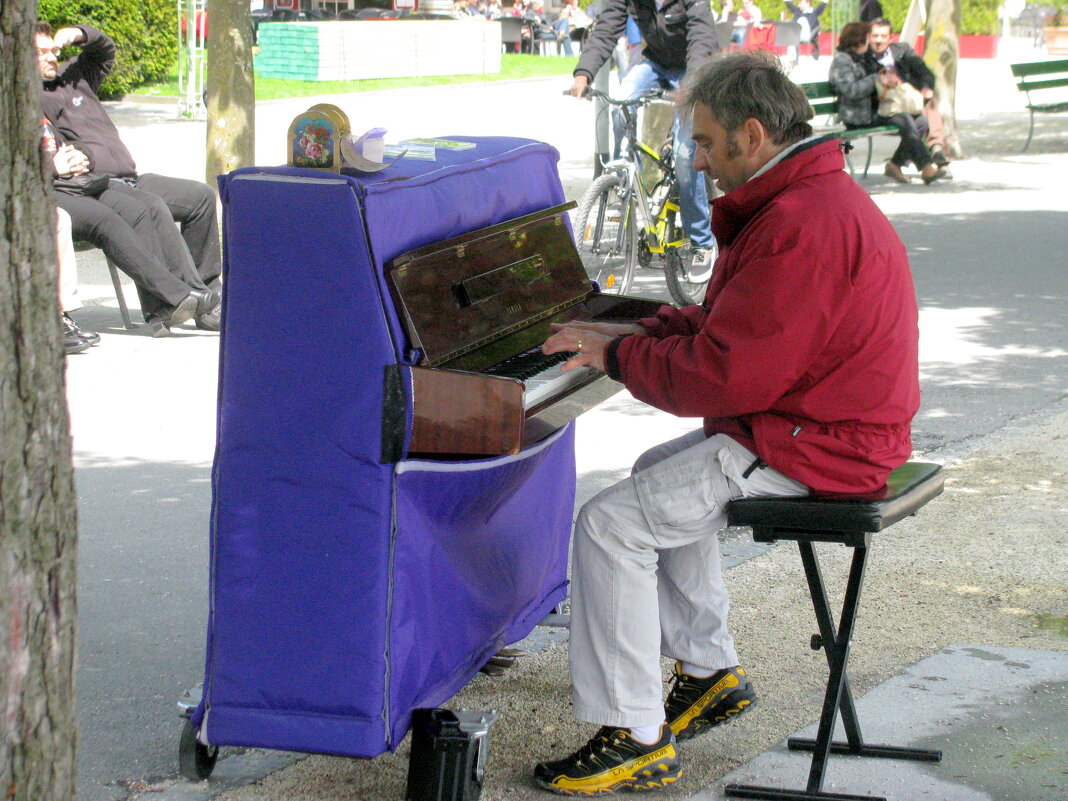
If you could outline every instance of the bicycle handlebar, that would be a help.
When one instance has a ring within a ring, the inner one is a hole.
[[[648,90],[633,98],[620,100],[614,99],[605,93],[588,86],[581,98],[588,100],[599,98],[609,104],[622,107],[627,106],[634,107],[647,105],[653,101],[669,97],[671,91],[659,88]],[[571,95],[570,90],[564,90],[563,95]]]

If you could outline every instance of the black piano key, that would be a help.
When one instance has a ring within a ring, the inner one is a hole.
[[[563,352],[552,354],[545,354],[541,352],[540,347],[537,347],[513,356],[485,370],[485,373],[511,378],[528,379],[553,366],[564,362],[574,356],[575,352]]]

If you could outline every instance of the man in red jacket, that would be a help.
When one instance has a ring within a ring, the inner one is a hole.
[[[703,428],[642,454],[629,478],[602,492],[582,507],[575,526],[570,654],[575,716],[603,726],[587,745],[569,757],[535,766],[538,784],[560,794],[589,795],[623,789],[647,789],[674,782],[680,771],[676,744],[745,712],[757,701],[727,630],[727,598],[721,575],[717,533],[725,524],[728,501],[754,495],[804,495],[810,491],[861,492],[877,489],[911,451],[910,422],[919,404],[917,307],[905,248],[890,223],[847,173],[838,141],[811,134],[812,111],[802,91],[786,77],[776,60],[754,51],[727,55],[700,68],[686,89],[685,102],[694,112],[695,168],[705,171],[725,194],[713,203],[712,227],[721,249],[703,305],[682,308],[662,307],[656,316],[631,324],[577,324],[560,327],[543,345],[544,352],[577,352],[564,369],[587,365],[606,370],[637,398],[672,414],[704,418]],[[676,659],[676,679],[663,704],[659,655]]]

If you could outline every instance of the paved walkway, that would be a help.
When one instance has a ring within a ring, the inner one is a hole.
[[[952,166],[957,180],[928,187],[892,185],[878,174],[864,183],[908,243],[923,307],[924,409],[917,423],[926,457],[953,463],[949,491],[920,516],[879,538],[852,667],[858,695],[893,680],[864,703],[875,723],[889,706],[902,706],[895,687],[919,681],[935,703],[914,703],[913,729],[889,732],[900,740],[945,737],[948,758],[938,773],[883,780],[874,766],[868,778],[895,798],[958,798],[929,788],[955,784],[978,789],[959,798],[1041,799],[1065,797],[1064,686],[1068,679],[1065,544],[1068,514],[1063,465],[1068,434],[1065,254],[1068,244],[1068,117],[1045,117],[1029,154],[1020,155],[1027,120],[1006,63],[1041,56],[1021,49],[992,62],[962,62],[957,103],[967,157]],[[109,731],[136,731],[170,749],[178,733],[173,698],[202,671],[208,484],[213,445],[217,336],[189,329],[162,341],[122,332],[105,272],[91,254],[80,256],[88,308],[77,316],[105,335],[101,346],[69,360],[68,377],[74,431],[82,533],[80,694],[83,740],[81,801],[143,796],[164,801],[275,801],[402,798],[406,752],[361,762],[313,757],[277,773],[290,759],[272,752],[228,753],[207,785],[176,784],[108,736]],[[777,548],[730,571],[734,627],[765,701],[754,715],[698,741],[687,752],[688,777],[663,798],[716,798],[722,778],[816,718],[824,657],[804,649],[813,622],[792,548]],[[281,163],[290,118],[320,99],[345,107],[356,129],[383,126],[396,138],[467,133],[530,136],[556,145],[568,196],[577,199],[590,177],[592,106],[560,95],[568,81],[555,79],[374,93],[258,104],[257,162]],[[529,785],[529,764],[577,743],[587,732],[568,719],[565,648],[552,642],[502,680],[476,679],[453,705],[500,708],[484,800],[546,798]],[[583,417],[578,444],[580,502],[623,475],[641,449],[693,427],[619,396]],[[122,103],[111,108],[142,169],[202,178],[204,124],[175,120],[168,106]],[[1005,738],[983,741],[1031,782],[1016,789],[997,784],[966,758],[981,732]],[[751,767],[777,783],[796,785],[802,774],[789,758],[779,767]],[[1049,700],[1032,726],[1015,700],[1029,695]],[[983,669],[971,683],[930,679],[996,663],[998,679]],[[800,65],[798,80],[823,79],[828,59]],[[1013,286],[1027,286],[1020,312],[991,298],[1011,297]],[[990,344],[1000,314],[1006,340]],[[831,554],[828,576],[842,570]],[[982,399],[1002,391],[994,408]]]

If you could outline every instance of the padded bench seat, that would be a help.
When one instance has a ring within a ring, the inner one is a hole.
[[[754,540],[766,542],[781,539],[794,539],[803,535],[790,536],[796,529],[809,539],[836,542],[881,531],[915,512],[942,491],[944,481],[939,464],[909,462],[893,471],[883,489],[873,493],[852,495],[815,494],[805,497],[784,497],[750,498],[733,501],[728,508],[729,525],[754,527]]]

